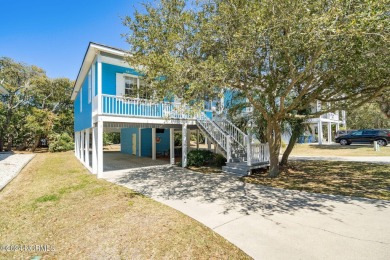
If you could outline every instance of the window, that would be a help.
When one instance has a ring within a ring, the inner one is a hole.
[[[139,98],[144,99],[150,99],[152,96],[152,91],[147,86],[145,81],[141,79],[139,79]]]
[[[363,135],[377,135],[377,132],[379,131],[371,130],[366,130],[368,131],[363,131]]]
[[[138,87],[137,80],[139,79],[135,78],[126,76],[124,77],[125,81],[125,96],[131,97],[133,98],[137,98],[138,96],[137,89],[138,91]]]
[[[356,131],[351,134],[351,135],[355,136],[359,136],[363,134],[363,132],[361,131]]]
[[[88,74],[88,104],[90,104],[92,99],[92,76],[91,69]]]
[[[124,95],[131,98],[150,99],[152,96],[153,92],[147,86],[145,81],[137,77],[133,77],[128,75],[124,75],[122,79],[118,78],[116,79],[119,80],[123,80],[123,82],[118,84],[124,86],[124,90],[122,87],[122,91],[119,87],[119,91],[117,88],[117,94],[119,95],[124,92]]]

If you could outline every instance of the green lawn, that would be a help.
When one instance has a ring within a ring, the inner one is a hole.
[[[384,147],[380,147],[380,151],[374,151],[373,146],[365,145],[348,145],[344,146],[337,144],[328,145],[306,144],[296,144],[291,154],[291,155],[302,156],[390,156],[390,145]],[[282,148],[282,153],[284,150]]]
[[[49,245],[55,251],[45,252],[10,252],[0,251],[0,259],[29,259],[34,256],[41,256],[45,259],[180,259],[249,259],[247,255],[208,228],[179,212],[125,188],[98,179],[89,173],[74,157],[73,152],[51,154],[47,153],[38,154],[33,160],[0,194],[0,245]]]

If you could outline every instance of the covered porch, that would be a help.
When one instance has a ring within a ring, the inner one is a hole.
[[[91,128],[80,131],[75,133],[75,155],[91,173],[96,174],[100,178],[104,176],[104,172],[126,169],[137,168],[168,164],[172,165],[181,160],[182,167],[187,167],[187,154],[191,148],[190,137],[192,132],[199,134],[198,127],[192,121],[186,120],[177,120],[175,121],[165,122],[165,124],[148,122],[143,123],[129,122],[105,122],[99,121]],[[137,143],[132,147],[127,147],[131,150],[132,148],[134,152],[124,153],[117,149],[116,151],[108,151],[103,148],[103,133],[115,132],[119,133],[123,129],[133,128],[141,134],[141,130],[148,129],[151,134],[148,144],[146,144],[151,151],[151,156],[141,156],[141,150],[146,148],[142,142],[139,134],[135,139]],[[159,141],[158,130],[162,128],[169,132],[165,135],[169,137],[169,145],[162,154],[157,148]],[[175,132],[181,133],[182,139],[181,154],[175,154]],[[193,145],[192,149],[200,148],[198,141],[195,146]],[[210,141],[207,146],[211,149]]]

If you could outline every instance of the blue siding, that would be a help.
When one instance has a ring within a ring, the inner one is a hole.
[[[93,127],[92,126],[92,102],[88,104],[88,83],[89,79],[87,74],[86,78],[85,78],[80,90],[76,97],[74,104],[74,127],[75,131],[79,131]],[[80,92],[82,92],[82,112],[80,112]]]
[[[112,95],[116,95],[116,73],[125,73],[135,75],[140,75],[133,69],[127,68],[115,65],[108,64],[106,63],[102,63],[102,93],[105,94]]]
[[[121,131],[121,152],[127,154],[133,154],[132,147],[132,135],[135,134],[136,134],[136,138],[137,142],[139,137],[138,134],[138,128],[122,128]],[[137,143],[136,147],[136,154],[138,157],[139,153],[139,147]]]
[[[132,154],[132,135],[134,132],[137,136],[137,141],[138,143],[138,128],[126,128],[121,130],[121,153]],[[152,157],[152,131],[151,127],[146,129],[141,129],[141,135],[142,143],[141,152],[141,156],[148,157]],[[169,150],[170,139],[169,133],[169,129],[165,129],[164,133],[156,133],[156,138],[160,138],[160,142],[156,144],[156,153],[167,153]],[[139,156],[139,146],[137,142],[136,155]]]

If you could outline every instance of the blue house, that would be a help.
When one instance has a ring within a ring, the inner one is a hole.
[[[177,99],[171,102],[162,100],[157,102],[150,98],[152,94],[144,91],[145,83],[139,73],[127,63],[125,59],[128,54],[122,50],[95,43],[90,43],[86,52],[76,80],[71,98],[74,103],[75,156],[91,171],[99,177],[103,177],[103,132],[119,132],[121,136],[121,152],[136,156],[149,157],[155,161],[158,154],[169,155],[171,164],[175,164],[174,132],[179,130],[182,134],[182,166],[186,168],[190,130],[202,131],[208,141],[208,149],[213,142],[216,151],[223,154],[227,159],[227,165],[223,170],[234,173],[246,172],[260,165],[268,164],[268,145],[255,143],[246,134],[225,118],[212,118],[212,104],[205,102],[205,110],[195,113]]]

